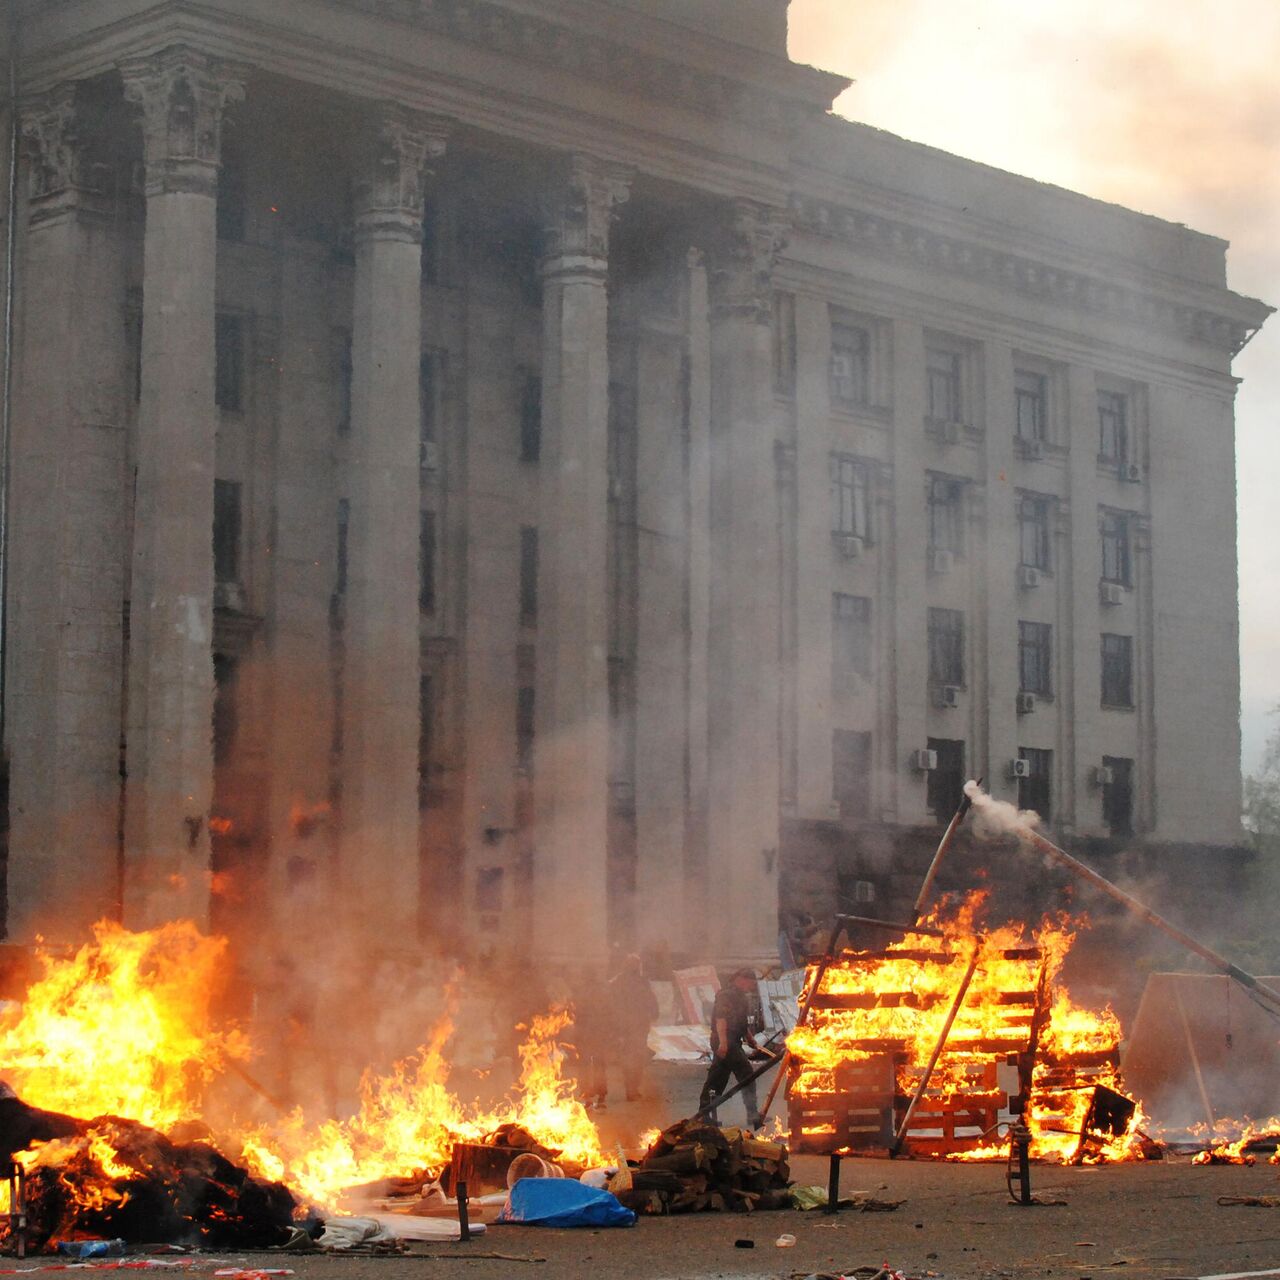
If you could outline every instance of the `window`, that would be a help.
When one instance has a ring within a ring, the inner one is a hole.
[[[961,356],[954,351],[931,347],[926,349],[926,367],[927,417],[936,422],[952,423],[961,421]]]
[[[422,224],[421,253],[421,272],[422,280],[429,284],[439,283],[440,241],[440,213],[438,203],[433,199],[428,198],[424,202]]]
[[[436,606],[436,535],[435,512],[423,509],[420,513],[419,573],[419,608],[421,612],[433,612]]]
[[[1103,785],[1102,792],[1102,806],[1103,818],[1112,837],[1123,838],[1133,835],[1133,778],[1134,764],[1133,759],[1103,756],[1103,765],[1110,773],[1111,781]]]
[[[420,811],[432,807],[432,786],[435,702],[433,680],[429,674],[421,674],[419,684],[419,732],[418,755],[418,803]]]
[[[435,354],[425,351],[420,354],[419,370],[420,452],[420,464],[426,466],[429,460],[429,446],[437,440],[438,403],[440,362]]]
[[[542,404],[542,385],[540,376],[536,372],[525,370],[520,391],[520,460],[526,462],[536,462],[540,459]]]
[[[1104,633],[1101,637],[1102,678],[1101,683],[1101,701],[1104,706],[1121,707],[1133,707],[1133,667],[1132,636]]]
[[[1048,571],[1050,567],[1050,503],[1048,499],[1029,497],[1023,497],[1018,500],[1020,565],[1033,567],[1042,571]]]
[[[1043,374],[1018,369],[1015,373],[1015,392],[1016,434],[1018,439],[1026,441],[1044,441],[1047,435],[1047,380]]]
[[[871,800],[871,778],[872,766],[871,753],[872,737],[870,732],[835,730],[833,734],[833,799],[839,805],[841,819],[864,818],[869,815]]]
[[[869,500],[870,476],[867,464],[849,455],[833,454],[830,461],[830,470],[833,512],[833,529],[835,533],[855,536],[870,541],[870,507]]]
[[[1124,513],[1104,511],[1101,516],[1102,572],[1102,581],[1116,583],[1127,587],[1131,585],[1130,518]]]
[[[352,338],[350,331],[342,330],[337,333],[338,359],[337,375],[338,407],[337,427],[340,433],[350,431],[352,409],[353,371]]]
[[[776,394],[788,397],[794,395],[796,382],[796,350],[795,295],[787,292],[775,292],[773,296],[773,325],[772,329],[774,390]]]
[[[1051,796],[1052,752],[1045,749],[1018,747],[1018,756],[1028,762],[1029,774],[1018,779],[1018,808],[1035,812],[1047,823],[1051,821]]]
[[[215,584],[239,582],[240,571],[241,510],[241,486],[239,482],[215,478],[214,489],[213,554]]]
[[[965,754],[963,741],[928,738],[927,747],[936,754],[936,767],[927,774],[927,806],[939,822],[947,823],[959,807],[963,799],[963,788],[965,780]]]
[[[1047,697],[1052,696],[1052,626],[1046,623],[1019,621],[1018,626],[1019,690]]]
[[[538,570],[539,552],[537,527],[522,526],[520,532],[519,597],[520,620],[522,625],[531,625],[536,621],[538,609]]]
[[[236,138],[236,131],[230,127],[231,122],[224,118],[221,140],[220,164],[217,176],[216,216],[216,234],[219,239],[240,242],[246,238],[247,192],[243,151]]]
[[[224,653],[215,653],[213,657],[214,693],[212,716],[212,743],[214,765],[223,765],[229,762],[232,756],[238,727],[238,719],[236,699],[236,661]]]
[[[240,315],[219,314],[215,322],[215,401],[218,408],[230,412],[241,412],[243,405],[244,335],[243,319]]]
[[[942,608],[928,608],[929,679],[931,684],[940,685],[962,686],[964,682],[964,616],[962,611]]]
[[[831,333],[830,376],[830,394],[833,402],[864,406],[869,400],[871,336],[866,330],[846,325],[833,325]]]
[[[1122,393],[1100,390],[1097,394],[1099,429],[1099,461],[1121,464],[1129,459],[1129,430],[1128,397]]]
[[[517,690],[516,717],[516,738],[517,768],[522,777],[532,777],[534,759],[535,719],[535,688],[531,685],[522,685]]]
[[[853,675],[870,678],[872,663],[871,598],[835,593],[833,597],[833,679],[836,684],[842,683]]]
[[[959,555],[961,548],[963,485],[961,481],[940,477],[930,477],[927,496],[930,550],[945,550]]]

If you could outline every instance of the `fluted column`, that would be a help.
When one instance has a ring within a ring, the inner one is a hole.
[[[610,222],[615,208],[627,197],[627,174],[612,166],[577,155],[568,160],[549,204],[543,278],[542,429],[535,712],[536,726],[534,769],[536,844],[534,867],[535,949],[551,959],[603,954],[607,932],[608,694],[608,628],[606,562],[608,479],[607,467],[609,384],[606,287]]]
[[[340,860],[344,900],[354,928],[373,925],[392,947],[404,946],[415,934],[420,888],[417,791],[420,653],[418,592],[419,554],[419,368],[421,349],[421,238],[424,174],[429,160],[444,153],[445,123],[389,105],[378,110],[368,124],[361,170],[357,173],[350,458],[345,490],[349,501],[347,589],[342,623],[344,652],[341,755]]]
[[[121,311],[124,301],[123,258],[104,191],[91,115],[79,109],[77,86],[67,83],[25,104],[21,122],[30,175],[26,305],[18,327],[23,339],[18,369],[12,453],[9,728],[12,765],[9,937],[28,942],[36,932],[61,942],[82,938],[93,920],[113,911],[118,898],[119,741],[122,700],[122,609],[124,594],[126,476]]]
[[[209,856],[208,816],[212,790],[212,538],[216,416],[214,400],[216,197],[222,115],[226,104],[243,96],[244,71],[186,47],[173,46],[156,55],[122,63],[125,96],[141,110],[145,154],[146,216],[141,387],[137,432],[136,502],[131,588],[124,907],[126,923],[139,927],[177,916],[207,919]]]
[[[712,257],[711,486],[712,565],[710,623],[708,853],[712,914],[707,924],[710,953],[721,962],[757,961],[776,956],[779,819],[778,697],[780,680],[778,518],[775,473],[772,373],[772,270],[785,241],[783,225],[775,210],[740,200]]]

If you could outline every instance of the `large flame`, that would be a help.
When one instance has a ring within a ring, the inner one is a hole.
[[[842,1066],[892,1054],[897,1094],[910,1097],[921,1080],[976,949],[976,968],[929,1084],[929,1098],[947,1100],[958,1093],[989,1094],[995,1090],[996,1064],[1010,1061],[1027,1049],[1037,1006],[1041,1023],[1028,1119],[1034,1156],[1069,1160],[1078,1154],[1081,1130],[1095,1085],[1121,1090],[1116,1068],[1121,1028],[1112,1010],[1082,1010],[1055,983],[1075,935],[1065,920],[1047,920],[1029,936],[1019,924],[979,932],[974,921],[984,896],[972,893],[951,916],[931,918],[928,932],[912,933],[879,952],[848,952],[826,970],[818,993],[840,1007],[815,1006],[808,1021],[787,1038],[794,1065],[790,1089],[794,1097],[838,1095],[845,1091]],[[968,1159],[1002,1156],[1008,1149],[993,1136],[969,1135],[966,1150],[951,1153]],[[1119,1157],[1128,1150],[1126,1138],[1089,1146],[1088,1158]]]

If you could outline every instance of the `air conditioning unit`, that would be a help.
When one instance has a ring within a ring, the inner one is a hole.
[[[946,685],[934,687],[934,706],[948,709],[957,707],[959,703],[960,690],[958,686]]]
[[[1036,694],[1027,692],[1019,692],[1016,696],[1016,708],[1017,714],[1022,715],[1033,713],[1036,707]]]
[[[1033,566],[1021,565],[1018,572],[1018,586],[1023,589],[1032,589],[1041,586],[1041,573],[1039,569]]]
[[[876,899],[875,886],[873,882],[865,880],[856,880],[854,884],[853,899],[855,903],[862,904],[874,903]]]
[[[863,549],[863,539],[857,534],[845,532],[835,532],[832,537],[837,551],[842,558],[851,560],[859,558]]]
[[[954,569],[955,553],[949,549],[939,548],[931,548],[929,555],[929,568],[932,573],[939,574],[948,574]]]
[[[1141,483],[1143,479],[1143,469],[1139,463],[1122,463],[1119,468],[1119,478],[1126,483]]]
[[[1023,457],[1029,460],[1038,460],[1043,459],[1045,452],[1044,442],[1038,439],[1030,438],[1019,438],[1020,451]]]
[[[1112,785],[1114,781],[1114,772],[1112,768],[1104,765],[1105,766],[1095,766],[1092,771],[1092,779],[1094,786],[1101,788]]]
[[[1104,581],[1100,583],[1100,599],[1102,604],[1108,606],[1120,605],[1124,599],[1124,587],[1119,583]]]
[[[912,756],[912,765],[917,771],[928,772],[937,768],[937,751],[930,749],[917,749]]]
[[[1016,779],[1025,778],[1029,778],[1032,772],[1030,759],[1022,758],[1013,758],[1010,763],[1010,776]]]
[[[420,443],[420,466],[423,471],[439,471],[440,455],[438,441],[422,439]]]

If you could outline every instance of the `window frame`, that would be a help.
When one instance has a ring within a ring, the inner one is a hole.
[[[962,800],[966,768],[965,740],[945,739],[928,737],[927,748],[937,753],[937,767],[929,772],[926,783],[926,805],[940,825],[949,822]],[[958,759],[949,762],[955,767],[944,768],[944,761],[953,756]]]
[[[925,343],[925,378],[926,420],[941,424],[966,424],[966,406],[964,402],[964,354],[953,347],[937,343]],[[948,414],[937,413],[939,388],[946,388],[943,397],[947,402]],[[948,364],[946,369],[939,367],[944,360]]]
[[[866,460],[849,453],[834,451],[829,455],[829,474],[832,509],[832,534],[857,537],[868,545],[872,542],[871,481],[871,466]],[[846,493],[850,501],[845,502]]]
[[[1048,439],[1049,405],[1049,380],[1046,374],[1028,368],[1014,368],[1014,394],[1015,438],[1022,441],[1046,443]],[[1023,431],[1023,408],[1026,403],[1037,407],[1033,415],[1033,428],[1030,433]],[[1019,382],[1034,380],[1035,387],[1029,390]]]
[[[1100,511],[1099,526],[1101,561],[1101,581],[1118,585],[1128,589],[1133,586],[1133,516],[1129,513],[1104,508]]]
[[[1100,638],[1100,659],[1101,663],[1100,698],[1102,707],[1126,710],[1132,710],[1135,706],[1135,669],[1133,636],[1121,633],[1103,632]]]
[[[965,481],[954,477],[929,474],[926,498],[926,508],[928,543],[928,551],[947,551],[960,557],[964,551],[964,511]],[[941,527],[947,535],[944,541],[939,541],[936,535]],[[940,500],[938,494],[945,494]]]
[[[871,814],[874,767],[874,743],[871,731],[835,728],[832,732],[832,800],[839,807],[841,820],[866,819]],[[852,785],[842,785],[852,780]]]
[[[1018,746],[1018,757],[1027,760],[1030,766],[1030,775],[1018,779],[1018,809],[1035,811],[1047,825],[1052,822],[1053,751],[1049,749]]]
[[[872,349],[873,337],[869,329],[846,320],[832,320],[828,364],[828,386],[832,403],[840,407],[865,408],[871,404]],[[837,382],[836,363],[838,352],[849,356],[848,391],[841,389]]]
[[[1034,568],[1044,573],[1052,573],[1052,499],[1035,495],[1022,494],[1018,496],[1019,566]],[[1027,548],[1029,527],[1035,544],[1032,557],[1028,559]]]
[[[1040,698],[1049,699],[1054,696],[1053,667],[1053,627],[1052,623],[1018,619],[1018,666],[1019,692],[1033,694]],[[1033,679],[1028,680],[1029,673]]]
[[[1106,388],[1098,388],[1096,392],[1099,432],[1098,461],[1103,464],[1120,466],[1129,462],[1132,452],[1132,396],[1127,392]],[[1115,451],[1109,451],[1109,430],[1111,448]]]
[[[215,357],[214,361],[215,405],[219,412],[240,415],[245,413],[247,331],[246,318],[242,313],[231,311],[218,311],[215,316]]]
[[[931,687],[950,687],[964,688],[966,683],[965,640],[965,615],[963,610],[929,605],[927,613],[927,639],[929,663],[929,683]]]
[[[866,680],[871,678],[874,662],[873,606],[871,597],[842,592],[832,592],[832,659],[833,681],[837,687],[850,677],[856,676]],[[842,637],[847,643],[841,644]]]

